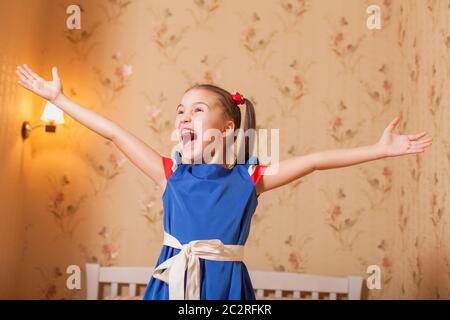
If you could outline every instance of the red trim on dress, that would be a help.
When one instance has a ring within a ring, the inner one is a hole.
[[[165,174],[166,180],[168,180],[172,174],[174,172],[172,171],[173,163],[174,163],[172,158],[164,157],[162,157],[163,166]]]
[[[265,170],[267,167],[267,165],[256,165],[256,166],[253,173],[252,172],[251,178],[254,183],[255,186],[263,175]]]

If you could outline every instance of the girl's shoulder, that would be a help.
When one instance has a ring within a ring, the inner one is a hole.
[[[166,178],[166,180],[168,180],[172,174],[176,171],[178,167],[182,164],[181,159],[181,153],[178,151],[174,151],[170,157],[163,156],[162,158],[163,166]]]
[[[250,156],[250,158],[245,162],[246,163],[241,165],[250,177],[254,184],[255,185],[256,185],[263,175],[267,167],[267,165],[260,164],[259,158],[256,156]]]

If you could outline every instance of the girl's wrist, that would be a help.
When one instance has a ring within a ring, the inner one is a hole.
[[[374,146],[375,151],[377,155],[381,158],[389,157],[388,156],[388,154],[384,146],[383,147],[380,143],[376,143]]]
[[[55,105],[57,105],[62,99],[64,95],[62,91],[60,91],[55,98],[49,100],[47,100],[51,103]]]

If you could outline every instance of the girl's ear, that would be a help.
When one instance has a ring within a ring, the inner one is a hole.
[[[233,121],[231,120],[227,120],[225,124],[223,134],[222,132],[223,137],[226,137],[233,134],[234,133],[235,125]]]

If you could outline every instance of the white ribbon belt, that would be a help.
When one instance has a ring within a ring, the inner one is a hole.
[[[218,261],[242,261],[244,256],[244,245],[224,245],[219,239],[203,240],[195,240],[183,245],[174,237],[164,231],[164,237],[163,244],[174,248],[181,249],[179,253],[168,259],[155,268],[153,272],[153,277],[165,282],[169,285],[169,300],[200,300],[200,263],[199,258]],[[187,268],[187,273],[186,290],[184,290],[185,274]]]

